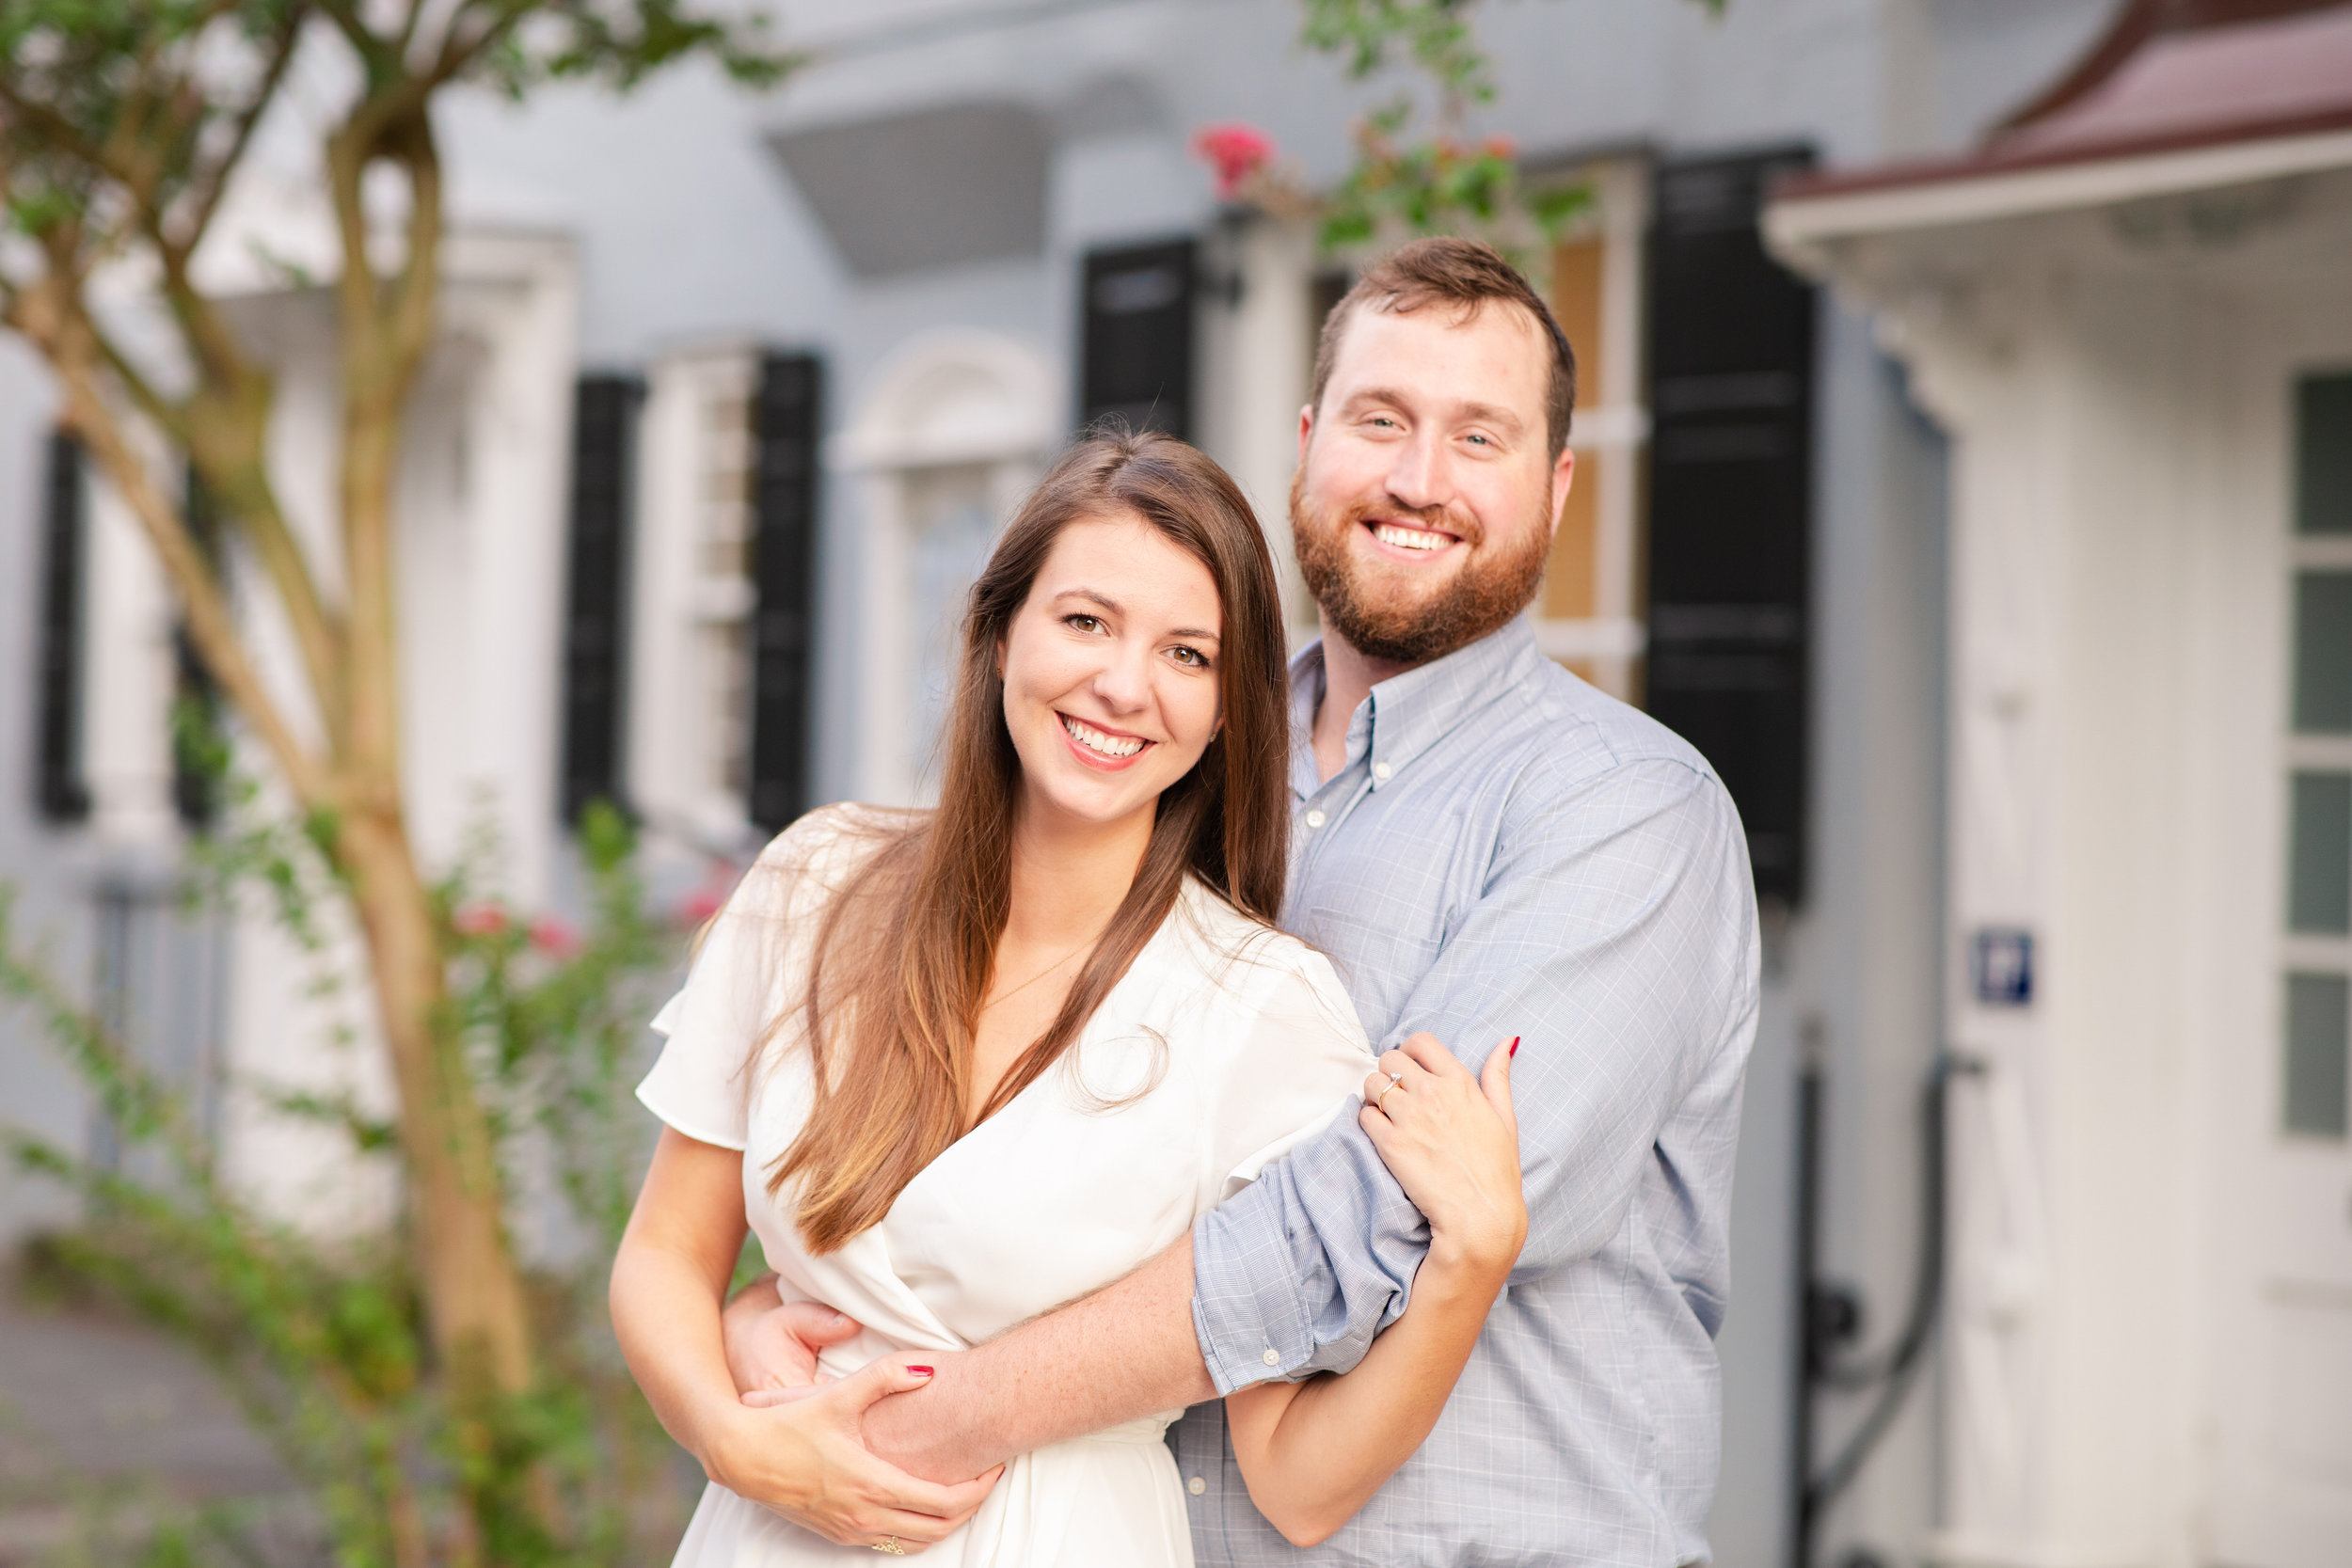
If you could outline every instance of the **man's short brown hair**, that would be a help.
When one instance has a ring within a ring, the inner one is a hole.
[[[1321,327],[1311,388],[1311,403],[1319,412],[1347,320],[1358,306],[1396,313],[1409,313],[1433,303],[1454,307],[1459,321],[1467,321],[1492,300],[1526,309],[1551,344],[1552,359],[1546,406],[1549,457],[1555,462],[1567,443],[1576,395],[1576,355],[1545,301],[1501,254],[1485,242],[1450,237],[1415,240],[1368,268],[1325,319]]]

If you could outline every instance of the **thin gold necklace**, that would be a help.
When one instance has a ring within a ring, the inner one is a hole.
[[[1099,935],[1080,944],[1020,984],[984,1002],[981,1010],[985,1011],[1035,984],[1098,942],[1101,939]]]

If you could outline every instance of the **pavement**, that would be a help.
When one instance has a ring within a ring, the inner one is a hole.
[[[134,1323],[81,1307],[56,1307],[27,1300],[0,1276],[0,1568],[16,1568],[90,1542],[92,1531],[111,1536],[189,1505],[249,1499],[264,1519],[294,1511],[294,1489],[286,1470],[246,1424],[208,1370],[169,1341]]]

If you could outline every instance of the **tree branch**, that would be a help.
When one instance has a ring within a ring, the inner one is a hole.
[[[437,57],[426,76],[436,86],[455,77],[516,25],[524,8],[500,0],[465,0],[453,13]],[[493,14],[480,29],[468,39],[464,24],[469,17],[486,12]]]
[[[139,411],[165,432],[175,443],[185,444],[184,408],[166,399],[137,367],[129,361],[108,335],[98,329],[93,323],[89,328],[93,350]]]
[[[96,334],[79,301],[82,278],[72,266],[73,258],[53,243],[49,248],[50,271],[34,289],[14,291],[7,320],[43,351],[59,376],[64,395],[64,421],[80,437],[139,521],[181,599],[190,636],[220,687],[254,730],[298,798],[310,809],[331,808],[337,800],[332,778],[301,744],[258,673],[238,634],[215,572],[187,529],[183,515],[163,494],[98,387],[99,350]]]
[[[200,178],[191,180],[188,214],[171,244],[184,258],[191,256],[200,243],[261,119],[276,100],[276,94],[302,37],[302,13],[293,10],[271,42],[271,52],[262,77],[247,105],[233,118],[230,142]]]

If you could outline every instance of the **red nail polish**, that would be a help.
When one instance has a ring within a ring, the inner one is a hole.
[[[909,1365],[905,1370],[911,1373],[921,1376],[930,1376],[934,1375],[934,1368],[923,1365]]]
[[[1520,1042],[1520,1037],[1515,1036],[1509,1045],[1508,1053],[1509,1056],[1515,1058],[1517,1051]]]

